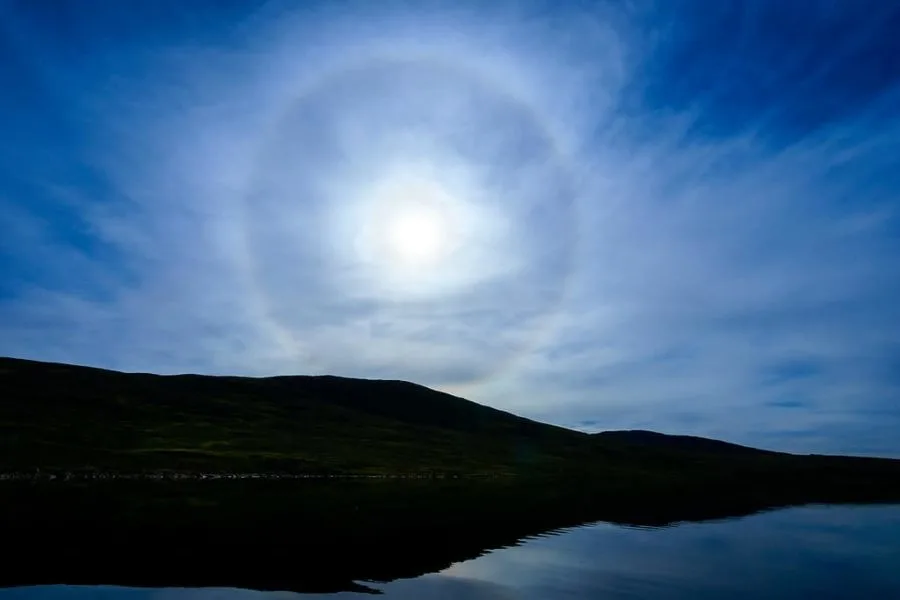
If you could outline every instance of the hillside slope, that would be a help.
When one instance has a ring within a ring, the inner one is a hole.
[[[588,434],[540,423],[411,383],[310,376],[259,378],[176,375],[129,374],[79,366],[0,358],[0,472],[94,469],[123,472],[159,471],[280,472],[319,474],[522,474],[561,477],[607,489],[648,484],[682,488],[738,485],[752,489],[802,489],[878,496],[882,490],[900,488],[900,461],[780,454],[702,438],[635,431]]]
[[[620,430],[600,432],[593,434],[594,438],[602,442],[607,442],[645,449],[677,451],[712,454],[723,456],[743,457],[782,454],[777,452],[749,447],[723,441],[695,436],[679,435],[671,435],[645,430]]]
[[[585,449],[587,435],[533,421],[407,382],[305,376],[263,378],[130,374],[85,367],[0,358],[0,469],[100,467],[110,469],[284,470],[310,472],[458,471],[467,473],[516,471],[524,467],[548,468],[572,452]]]

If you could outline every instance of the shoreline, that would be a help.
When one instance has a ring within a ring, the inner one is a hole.
[[[149,472],[114,472],[94,471],[84,472],[62,471],[43,471],[31,472],[0,472],[0,482],[42,481],[69,482],[101,481],[194,481],[257,480],[264,481],[287,480],[381,479],[493,479],[511,476],[507,474],[459,474],[423,473],[367,474],[339,473],[329,474],[252,472],[242,473],[157,471]]]

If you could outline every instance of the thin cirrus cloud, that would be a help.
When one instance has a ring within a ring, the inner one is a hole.
[[[812,5],[673,3],[319,3],[151,3],[126,10],[104,2],[87,11],[74,3],[2,3],[0,72],[5,135],[0,144],[0,354],[142,371],[264,374],[315,373],[409,379],[537,418],[590,430],[632,427],[704,435],[792,451],[898,454],[900,368],[899,188],[900,91],[893,36],[900,13],[885,3]]]

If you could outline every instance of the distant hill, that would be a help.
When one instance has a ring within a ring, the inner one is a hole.
[[[806,457],[758,450],[715,440],[642,431],[622,431],[588,434],[534,421],[408,382],[307,376],[256,378],[221,376],[129,374],[80,366],[0,358],[0,472],[52,470],[235,472],[281,472],[319,474],[409,474],[554,476],[609,488],[642,484],[681,486],[763,483],[780,488],[800,485],[831,489],[833,485],[876,493],[891,486],[900,487],[900,461],[830,457]]]
[[[749,447],[713,439],[682,435],[670,435],[644,430],[622,430],[618,431],[606,431],[593,434],[596,439],[615,443],[654,449],[682,451],[734,456],[753,456],[782,454],[776,452]]]

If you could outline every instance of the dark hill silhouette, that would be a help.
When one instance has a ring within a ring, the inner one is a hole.
[[[752,456],[782,454],[777,452],[749,447],[723,441],[694,436],[664,434],[646,430],[619,430],[601,432],[592,434],[599,440],[646,448],[737,456]]]
[[[0,473],[84,470],[137,473],[151,471],[337,474],[523,475],[560,478],[610,490],[652,485],[674,488],[735,485],[759,494],[801,490],[807,495],[879,498],[900,487],[900,460],[785,455],[702,438],[635,431],[589,434],[541,423],[407,382],[307,376],[257,378],[221,376],[129,374],[87,367],[13,359],[0,360]]]
[[[314,592],[377,591],[359,581],[388,581],[439,570],[492,549],[516,544],[528,537],[598,520],[652,526],[744,514],[791,504],[900,500],[900,460],[784,455],[701,438],[634,431],[588,434],[536,422],[410,383],[325,377],[259,378],[131,374],[77,366],[0,358],[0,480],[0,526],[7,546],[16,550],[5,561],[0,586],[34,584],[118,584],[132,586],[229,586]],[[499,475],[494,477],[412,480],[276,480],[279,473]],[[267,473],[271,479],[181,481],[209,473]]]
[[[0,469],[96,467],[106,469],[186,469],[377,473],[451,471],[471,473],[515,471],[524,466],[548,466],[588,439],[585,434],[539,423],[411,383],[318,376],[256,378],[177,375],[128,374],[78,366],[0,358],[0,419],[5,433]]]

